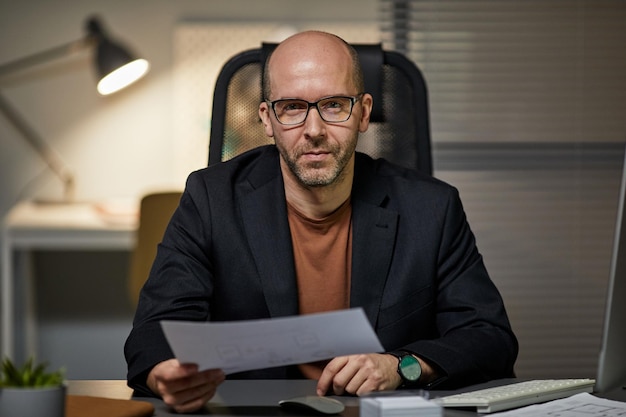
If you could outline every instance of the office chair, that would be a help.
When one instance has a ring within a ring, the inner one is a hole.
[[[169,192],[157,192],[148,194],[143,197],[140,202],[139,217],[139,224],[136,236],[136,244],[131,256],[128,284],[129,295],[131,303],[135,306],[138,300],[140,291],[148,277],[151,267],[156,255],[157,246],[161,241],[167,225],[171,217],[178,205],[182,192],[174,191]]]
[[[357,51],[363,68],[366,92],[372,94],[374,103],[368,131],[361,134],[357,149],[375,158],[381,157],[400,165],[432,175],[432,163],[429,116],[426,84],[421,71],[401,53],[383,50],[380,44],[370,45],[353,45]],[[258,106],[262,99],[262,71],[266,58],[276,44],[263,44],[261,48],[245,51],[236,55],[226,62],[218,76],[214,92],[209,149],[209,165],[228,160],[245,151],[266,144],[273,143],[273,139],[266,136],[258,114]]]

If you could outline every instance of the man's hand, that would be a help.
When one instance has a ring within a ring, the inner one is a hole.
[[[193,364],[181,364],[175,359],[170,359],[156,365],[148,375],[147,384],[152,391],[162,397],[165,403],[179,413],[187,413],[196,411],[203,407],[215,394],[217,387],[224,381],[225,376],[222,370],[215,369],[198,372],[197,366]]]
[[[388,354],[360,354],[334,358],[325,367],[319,379],[317,386],[317,395],[324,395],[330,392],[340,396],[345,393],[361,395],[374,391],[394,390],[403,382],[397,371],[398,365],[398,358]]]

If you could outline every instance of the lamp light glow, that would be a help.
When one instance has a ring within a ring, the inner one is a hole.
[[[101,95],[108,95],[116,92],[126,87],[143,77],[149,71],[149,64],[147,60],[143,59],[137,59],[125,65],[104,76],[98,83],[96,88]]]

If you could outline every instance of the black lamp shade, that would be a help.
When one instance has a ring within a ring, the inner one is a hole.
[[[98,79],[101,79],[108,75],[115,70],[135,60],[135,58],[123,47],[106,39],[101,39],[98,43],[95,56],[96,71],[99,77]]]
[[[147,61],[143,59],[137,59],[124,47],[118,43],[114,42],[107,36],[100,23],[96,18],[91,18],[87,24],[87,30],[91,38],[95,44],[95,68],[99,79],[97,88],[99,93],[103,95],[107,95],[115,92],[127,86],[142,77],[149,70],[149,65]]]

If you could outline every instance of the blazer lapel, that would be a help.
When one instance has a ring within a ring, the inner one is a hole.
[[[265,155],[273,153],[274,157],[262,156],[242,182],[238,184],[237,194],[241,200],[241,213],[244,226],[264,290],[267,304],[271,317],[298,315],[298,302],[297,287],[283,183],[278,161],[278,152],[271,146]],[[351,307],[362,307],[371,323],[375,326],[393,252],[393,248],[397,230],[398,212],[383,207],[389,198],[385,183],[374,174],[375,169],[371,161],[357,156],[356,172],[352,198],[353,220],[353,247],[351,289]]]
[[[241,213],[245,230],[252,253],[254,257],[271,317],[294,315],[298,314],[298,305],[297,284],[295,278],[295,268],[293,261],[291,238],[288,224],[283,182],[280,173],[277,152],[275,158],[263,156],[258,162],[257,166],[253,167],[245,181],[238,185],[241,202]]]
[[[379,311],[384,287],[387,279],[397,232],[398,215],[396,211],[382,207],[389,197],[384,181],[379,180],[373,173],[375,169],[373,165],[357,159],[352,199],[353,219],[353,245],[351,291],[351,307],[362,307],[373,326],[376,326]]]

